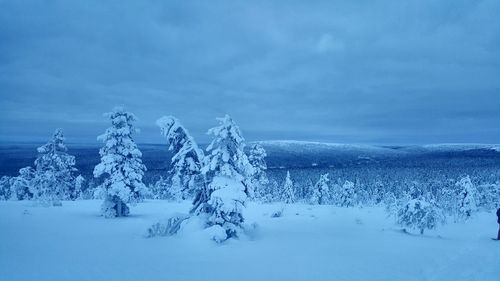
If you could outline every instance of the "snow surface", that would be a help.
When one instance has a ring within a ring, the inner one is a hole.
[[[282,217],[271,219],[271,214],[280,209],[281,205],[249,203],[244,213],[248,223],[258,222],[257,229],[241,240],[231,240],[219,245],[195,231],[171,237],[144,238],[148,227],[162,218],[178,213],[187,213],[191,202],[172,203],[159,200],[150,200],[131,208],[131,217],[106,219],[99,216],[100,201],[65,201],[62,207],[52,208],[35,207],[28,201],[0,201],[0,280],[32,281],[127,280],[218,280],[287,280],[406,280],[454,280],[498,281],[500,276],[500,242],[492,241],[498,230],[495,214],[482,212],[464,224],[448,224],[423,235],[402,233],[380,208],[339,208],[326,205],[318,206],[295,204],[286,206]]]

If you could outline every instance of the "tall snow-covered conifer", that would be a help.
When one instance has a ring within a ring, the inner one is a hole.
[[[288,170],[287,173],[281,196],[280,200],[286,204],[291,204],[295,202],[295,196],[293,187],[293,183],[290,177],[290,174]]]
[[[320,176],[320,178],[314,187],[313,194],[312,193],[311,203],[314,204],[328,204],[330,200],[329,188],[328,184],[329,182],[328,173]]]
[[[252,179],[252,184],[254,191],[256,197],[261,198],[264,194],[266,186],[270,183],[266,173],[267,167],[265,159],[266,155],[267,156],[266,152],[263,147],[259,144],[253,144],[249,152],[248,160],[254,169],[254,173]]]
[[[103,216],[107,218],[125,216],[129,215],[129,209],[126,203],[134,203],[140,201],[148,191],[142,181],[142,178],[146,169],[141,160],[142,154],[133,140],[133,134],[137,131],[132,123],[136,121],[136,116],[120,107],[116,107],[113,112],[103,115],[110,119],[112,126],[106,130],[107,131],[97,139],[103,141],[104,145],[100,150],[101,162],[94,168],[94,177],[102,179],[102,183],[98,187],[98,193],[105,199],[101,209]]]
[[[242,227],[244,220],[242,213],[246,200],[251,194],[249,180],[253,173],[253,168],[244,152],[244,140],[238,127],[228,115],[222,118],[217,118],[220,124],[207,132],[214,137],[211,143],[207,148],[207,154],[205,158],[205,164],[202,171],[206,178],[207,184],[204,189],[199,189],[194,199],[192,212],[198,215],[206,216],[206,225],[219,235],[213,237],[215,240],[220,242],[232,237],[237,237]]]
[[[35,172],[33,182],[31,185],[31,192],[34,196],[34,199],[41,202],[46,205],[61,205],[61,200],[68,199],[76,199],[75,194],[75,181],[76,177],[75,158],[67,153],[67,148],[64,143],[65,139],[63,135],[62,129],[56,129],[52,139],[46,144],[38,148],[38,156],[35,162]]]
[[[169,144],[169,149],[173,154],[171,161],[171,167],[169,173],[172,192],[170,193],[185,199],[193,194],[197,188],[201,188],[204,184],[204,180],[201,171],[204,156],[203,152],[198,146],[187,130],[181,124],[178,119],[172,116],[163,116],[155,122],[160,127],[162,135],[166,137]],[[172,198],[176,200],[181,198]]]

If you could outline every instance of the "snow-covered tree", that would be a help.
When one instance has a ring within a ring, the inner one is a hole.
[[[147,189],[143,183],[142,179],[146,169],[141,160],[142,154],[133,139],[133,135],[136,131],[133,124],[136,120],[136,116],[120,107],[116,107],[113,112],[103,115],[110,119],[112,126],[106,130],[107,131],[97,139],[104,142],[104,146],[100,149],[101,162],[94,169],[94,177],[102,180],[102,182],[98,187],[98,193],[104,200],[101,210],[103,216],[107,218],[125,216],[129,215],[129,208],[126,203],[136,203],[143,199],[147,193]]]
[[[163,116],[155,122],[160,127],[162,135],[166,137],[169,144],[169,149],[173,154],[171,161],[171,168],[169,172],[170,180],[172,191],[169,195],[174,196],[179,195],[179,198],[171,198],[174,199],[185,199],[195,193],[195,189],[200,188],[204,183],[204,179],[201,170],[203,163],[204,156],[203,152],[198,146],[187,130],[181,124],[178,119],[172,116]]]
[[[12,191],[11,187],[12,181],[13,181],[11,177],[6,176],[2,176],[0,179],[0,200],[9,200],[12,196]]]
[[[75,200],[75,182],[77,169],[75,167],[75,157],[67,153],[67,148],[64,143],[65,139],[63,135],[62,129],[56,129],[51,140],[46,144],[38,148],[38,156],[35,162],[35,173],[30,192],[34,195],[34,199],[45,205],[61,205],[61,200],[70,199]]]
[[[244,140],[238,127],[228,115],[222,118],[217,118],[220,124],[207,132],[214,137],[207,149],[207,154],[202,171],[206,178],[207,184],[204,188],[198,190],[193,203],[192,213],[206,217],[206,225],[219,234],[215,240],[220,241],[233,237],[237,237],[242,227],[244,220],[242,213],[246,200],[251,194],[250,186],[248,181],[253,174],[253,168],[244,152]],[[221,233],[225,235],[221,238]]]
[[[338,200],[338,204],[343,207],[350,207],[354,206],[356,201],[356,197],[355,186],[353,182],[346,180],[342,186],[341,187],[339,196]]]
[[[459,190],[457,201],[457,220],[466,220],[470,218],[475,211],[477,211],[477,191],[471,180],[469,176],[465,176],[459,180],[456,184]]]
[[[328,183],[330,181],[328,177],[330,175],[327,173],[322,175],[321,174],[320,178],[314,187],[314,188],[311,200],[312,205],[313,204],[321,204],[319,205],[328,204],[330,201],[330,196]]]
[[[32,167],[28,166],[20,169],[19,172],[19,176],[13,178],[11,188],[12,186],[12,191],[18,200],[29,200],[33,198],[33,193],[30,191],[33,190],[33,180],[35,176],[35,171]]]
[[[495,183],[497,184],[483,184],[477,187],[479,196],[478,201],[478,206],[481,206],[481,208],[488,211],[493,210],[495,210],[498,204],[499,206],[500,202],[500,183]]]
[[[266,155],[267,156],[266,152],[263,147],[259,144],[253,144],[249,152],[248,160],[254,169],[254,173],[252,179],[252,183],[254,191],[256,197],[261,198],[264,196],[265,191],[265,187],[269,184],[269,180],[266,173],[267,167],[265,159]]]
[[[444,217],[441,210],[437,206],[434,200],[429,200],[428,198],[420,197],[418,198],[412,199],[401,205],[397,213],[396,222],[400,225],[407,228],[420,230],[420,234],[423,234],[425,229],[432,229],[436,228],[439,224],[444,222]]]
[[[280,200],[286,204],[291,204],[295,202],[295,196],[294,192],[293,183],[290,177],[290,174],[288,170],[287,173],[286,178],[283,187]]]
[[[84,188],[85,178],[83,177],[84,176],[78,175],[75,180],[75,186],[73,195],[73,198],[81,198],[83,193],[85,189]]]
[[[159,177],[161,178],[149,187],[153,199],[158,199],[175,201],[179,201],[182,197],[182,192],[180,184],[172,184],[171,181],[161,176]]]

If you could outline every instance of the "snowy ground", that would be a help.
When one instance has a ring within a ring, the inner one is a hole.
[[[449,224],[423,236],[404,234],[388,219],[381,208],[348,209],[329,206],[291,205],[286,209],[284,217],[271,219],[270,214],[279,209],[278,205],[250,204],[246,211],[247,220],[258,222],[259,228],[253,237],[232,241],[219,245],[195,235],[170,237],[144,238],[147,227],[158,220],[176,212],[188,212],[189,202],[177,204],[160,201],[148,201],[132,208],[130,218],[106,219],[98,216],[100,201],[64,202],[63,207],[43,208],[22,202],[0,202],[0,281],[117,280],[204,280],[239,280],[277,280],[281,281],[302,280],[440,280],[461,280],[500,281],[500,242],[490,240],[497,232],[496,216],[492,213],[481,213],[466,224]]]

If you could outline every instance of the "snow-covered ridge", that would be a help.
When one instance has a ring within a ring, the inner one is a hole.
[[[269,146],[285,148],[300,148],[309,149],[313,148],[324,149],[347,150],[358,150],[380,152],[385,151],[389,152],[394,150],[394,149],[386,147],[372,145],[358,144],[329,143],[323,142],[304,141],[288,140],[270,140],[268,141],[257,141],[252,143],[257,143],[264,146]]]
[[[254,142],[264,146],[280,148],[289,150],[296,149],[308,150],[315,149],[329,149],[343,151],[358,151],[378,153],[401,153],[424,152],[464,151],[481,149],[492,150],[500,152],[500,144],[490,144],[468,143],[454,143],[432,144],[423,145],[393,146],[395,147],[362,144],[352,144],[332,143],[307,141],[285,140],[271,140],[267,141],[258,141]]]
[[[449,151],[462,151],[480,149],[485,149],[499,151],[500,153],[500,145],[498,144],[489,144],[469,143],[445,143],[441,144],[432,144],[424,145],[421,147],[430,150],[438,151],[442,150]]]

